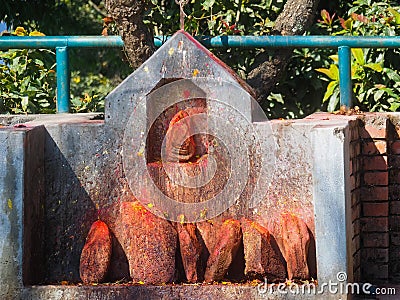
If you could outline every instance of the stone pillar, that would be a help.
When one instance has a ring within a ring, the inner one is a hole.
[[[0,299],[20,299],[24,283],[30,283],[31,274],[37,278],[40,274],[41,244],[43,240],[40,236],[41,227],[37,225],[40,221],[43,208],[40,204],[42,193],[41,185],[43,181],[43,138],[43,127],[32,129],[7,127],[7,129],[0,129],[0,247]]]
[[[315,223],[316,253],[317,259],[318,281],[319,285],[326,284],[330,282],[346,284],[346,282],[353,282],[353,257],[351,241],[353,233],[351,214],[350,175],[349,153],[350,145],[350,132],[347,121],[340,121],[336,122],[330,122],[326,126],[322,125],[317,126],[312,130],[313,160],[313,192]],[[326,300],[330,296],[336,299],[338,295],[333,295],[326,294]]]

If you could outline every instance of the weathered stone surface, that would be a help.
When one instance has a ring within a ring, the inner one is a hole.
[[[307,261],[308,252],[311,239],[310,237],[309,230],[305,222],[295,215],[290,213],[285,213],[281,215],[280,226],[282,237],[282,246],[281,244],[282,253],[287,263],[288,279],[308,279],[310,276]]]
[[[168,161],[175,162],[187,162],[194,156],[196,148],[193,137],[191,133],[189,117],[188,113],[184,110],[181,110],[173,117],[169,124],[166,137],[166,157]]]
[[[186,280],[191,283],[194,283],[201,280],[201,273],[205,272],[201,268],[201,260],[202,246],[196,233],[196,225],[192,223],[182,224],[176,223],[176,225],[178,236],[181,256],[184,269],[185,270]]]
[[[199,231],[204,243],[207,250],[209,251],[214,248],[217,240],[217,235],[219,228],[222,224],[221,221],[209,220],[208,221],[200,222],[196,223],[196,226]]]
[[[156,216],[149,211],[139,202],[132,197],[127,196],[124,200],[132,200],[114,204],[108,211],[109,217],[109,225],[122,247],[128,260],[130,276],[134,282],[143,282],[147,284],[155,284],[166,283],[172,281],[175,270],[175,254],[177,242],[177,235],[175,230],[169,222]]]
[[[80,260],[80,276],[84,284],[102,282],[106,277],[110,264],[112,246],[112,242],[110,232],[106,224],[99,220],[92,224],[86,240],[86,242],[83,248]]]
[[[208,236],[216,237],[209,239],[207,243],[205,238],[204,240],[210,254],[208,259],[204,278],[206,282],[210,282],[222,280],[235,256],[239,247],[241,241],[242,235],[239,221],[237,220],[229,219],[224,221],[221,225],[213,227],[217,231],[208,232]],[[208,231],[202,231],[205,233]]]
[[[112,252],[110,265],[108,275],[106,280],[110,282],[121,281],[125,282],[131,280],[129,272],[129,264],[125,253],[121,245],[113,233],[111,231],[112,241]]]
[[[241,225],[243,236],[245,267],[245,275],[250,278],[255,277],[266,278],[271,282],[279,280],[284,280],[286,277],[286,264],[281,252],[274,238],[267,229],[257,223],[245,218],[241,218]]]

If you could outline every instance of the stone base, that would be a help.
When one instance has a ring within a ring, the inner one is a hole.
[[[324,294],[320,295],[298,294],[290,293],[289,289],[284,291],[287,293],[279,293],[276,291],[270,294],[268,290],[264,292],[255,286],[251,285],[237,285],[233,284],[221,285],[194,284],[176,285],[151,286],[139,285],[115,285],[81,286],[59,286],[51,285],[26,287],[24,290],[24,299],[50,300],[55,299],[71,300],[86,299],[96,300],[98,299],[105,300],[138,299],[144,300],[147,299],[151,300],[166,299],[170,300],[175,299],[185,300],[186,299],[208,300],[215,299],[223,300],[244,299],[294,300],[335,299],[350,299],[351,296],[335,294]]]

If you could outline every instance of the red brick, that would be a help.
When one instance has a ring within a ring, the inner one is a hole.
[[[361,186],[361,176],[362,178],[361,174],[357,173],[355,175],[354,173],[355,183],[355,187],[358,188]]]
[[[388,222],[388,218],[386,217],[363,217],[365,218],[361,218],[361,227],[363,232],[387,232],[389,229]]]
[[[360,200],[363,201],[387,201],[388,199],[388,187],[386,186],[378,187],[380,186],[373,186],[371,187],[363,187],[360,191]]]
[[[350,158],[349,170],[349,174],[354,174],[353,171],[353,164],[351,159]]]
[[[367,185],[388,185],[388,172],[384,171],[386,172],[368,172],[364,174],[364,184]]]
[[[371,157],[363,157],[363,162],[362,166],[364,171],[384,170],[387,170],[387,157],[385,156],[373,156]]]
[[[354,268],[358,268],[360,266],[361,260],[361,250],[356,251],[353,255],[353,262]]]
[[[389,203],[387,202],[382,202],[380,203],[363,203],[363,215],[367,217],[368,216],[388,216],[389,208]]]
[[[392,216],[391,214],[390,219],[390,228],[392,232],[400,232],[400,216]]]
[[[385,138],[386,136],[386,127],[379,126],[365,125],[366,126],[359,129],[361,130],[359,130],[361,138],[367,139],[370,138]]]
[[[387,150],[386,143],[386,141],[378,140],[379,141],[374,141],[364,142],[362,145],[362,154],[367,155],[374,155],[385,154]]]
[[[360,200],[361,189],[357,188],[359,189],[356,189],[352,191],[351,192],[351,203],[352,207],[358,204]]]
[[[357,252],[360,248],[360,236],[358,235],[354,237],[353,236],[352,243],[352,251],[353,253]]]
[[[350,160],[349,169],[349,174],[353,174],[354,175],[360,173],[361,169],[361,162],[363,158],[364,157],[355,157]]]
[[[352,269],[354,269],[353,274],[354,282],[360,282],[361,280],[361,268],[360,266],[356,266]]]
[[[350,122],[354,124],[350,130],[351,137],[351,141],[355,141],[360,139],[359,128],[358,122]]]
[[[388,166],[389,164],[391,168],[400,168],[400,156],[398,155],[390,155],[388,159]]]
[[[356,235],[360,233],[360,219],[356,219],[356,220],[352,222],[353,230],[354,235]]]
[[[351,142],[350,145],[350,158],[352,158],[356,157],[361,154],[361,149],[360,142],[358,141],[354,141],[356,142]]]
[[[391,154],[396,154],[394,155],[400,154],[400,141],[395,141],[394,143],[393,141],[390,147],[391,151]]]
[[[389,196],[391,201],[400,201],[400,185],[396,184],[391,183],[389,191]],[[393,173],[392,171],[391,173]]]
[[[394,136],[400,137],[400,127],[399,125],[395,125],[393,129],[394,129],[394,132],[391,133],[395,135]]]
[[[361,272],[365,281],[372,281],[376,279],[385,280],[388,278],[388,265],[386,264],[368,264],[364,265],[362,264]]]
[[[400,246],[400,232],[394,232],[392,233],[391,234],[391,245]]]
[[[356,177],[354,175],[350,175],[350,189],[353,190],[357,188],[358,187],[360,187],[356,185]]]
[[[362,245],[363,247],[380,248],[384,248],[389,247],[389,234],[390,233],[387,232],[383,233],[363,233],[362,236]]]
[[[396,184],[400,184],[400,170],[398,169],[391,169],[389,175],[389,180],[391,184],[392,185]]]
[[[352,207],[352,221],[353,221],[359,218],[360,217],[361,205],[359,204]]]
[[[387,248],[365,248],[361,250],[361,257],[364,262],[372,262],[370,261],[376,262],[385,263],[389,262],[389,249]]]
[[[390,204],[390,211],[391,215],[400,215],[400,200],[395,200],[397,201],[392,201]]]

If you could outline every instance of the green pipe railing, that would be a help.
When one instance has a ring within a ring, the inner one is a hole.
[[[195,38],[205,46],[210,48],[217,47],[263,48],[271,47],[308,48],[337,48],[339,57],[340,93],[340,104],[349,107],[352,105],[351,62],[351,48],[400,48],[400,37],[369,36],[365,37],[321,36],[229,36],[207,37],[200,36]],[[69,112],[69,100],[70,96],[69,83],[70,72],[69,71],[68,48],[123,47],[123,42],[120,36],[54,36],[24,37],[6,36],[0,38],[0,50],[9,49],[28,48],[32,49],[39,48],[45,48],[56,49],[57,77],[57,113],[65,113]],[[161,46],[169,37],[155,37],[154,42],[157,47]]]

